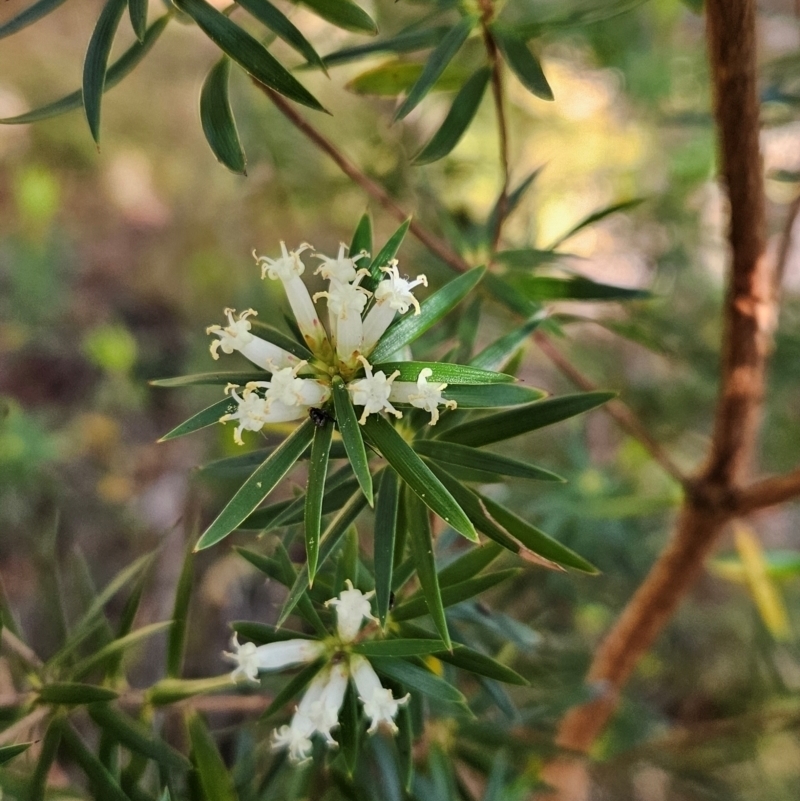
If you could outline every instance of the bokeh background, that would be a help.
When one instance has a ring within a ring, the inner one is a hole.
[[[231,175],[213,159],[198,121],[198,96],[202,79],[219,54],[193,26],[173,24],[145,61],[104,99],[101,148],[96,149],[80,111],[31,126],[0,126],[0,570],[3,613],[43,657],[52,652],[93,591],[138,557],[157,548],[138,622],[168,619],[186,544],[232,489],[196,475],[196,464],[239,451],[222,425],[163,445],[157,438],[216,397],[213,389],[164,390],[147,386],[148,379],[213,369],[204,328],[221,320],[223,306],[256,307],[262,319],[280,320],[283,300],[259,279],[250,251],[273,254],[281,238],[332,253],[370,207],[379,243],[397,226],[285,120],[241,73],[234,71],[233,102],[248,160],[248,177]],[[714,407],[725,247],[725,204],[717,182],[702,16],[678,0],[615,3],[527,3],[520,5],[554,21],[536,43],[557,101],[545,104],[508,77],[514,181],[543,168],[504,232],[507,247],[546,246],[586,215],[616,201],[642,196],[644,203],[587,229],[567,243],[570,268],[604,282],[651,289],[653,299],[625,304],[560,304],[564,333],[555,345],[598,386],[617,390],[682,467],[690,470],[704,454]],[[757,605],[730,537],[631,682],[614,725],[595,748],[597,784],[613,799],[795,799],[800,778],[800,545],[798,508],[790,506],[750,520],[748,532],[762,542],[767,598]],[[564,709],[590,692],[580,684],[592,650],[665,544],[680,494],[671,479],[601,411],[513,442],[516,452],[569,478],[564,486],[534,489],[512,482],[489,490],[600,567],[600,576],[558,575],[533,567],[487,602],[528,626],[510,645],[533,688],[514,695],[531,729],[546,739]],[[390,125],[395,100],[350,91],[346,84],[384,57],[302,78],[334,115],[310,115],[316,125],[404,205],[480,263],[470,234],[490,212],[500,186],[494,117],[489,93],[468,135],[449,158],[428,167],[410,167],[409,160],[444,117],[450,95],[434,94],[402,124]],[[791,1],[763,0],[760,9],[765,164],[773,254],[800,180],[800,26]],[[81,62],[100,3],[73,0],[40,23],[0,43],[0,117],[13,116],[79,87]],[[231,618],[272,620],[280,594],[223,545],[197,557],[186,676],[219,675]],[[795,468],[800,450],[800,253],[789,253],[757,473]],[[532,343],[520,364],[522,378],[555,394],[572,387]],[[323,54],[360,40],[298,9],[294,19]],[[403,270],[443,282],[449,271],[409,238],[400,253]],[[132,676],[144,687],[160,675],[163,647],[155,638],[141,654]],[[387,33],[413,18],[414,8],[378,0],[369,9]],[[510,312],[485,298],[479,343],[508,330]],[[0,696],[11,687],[8,668],[0,657]],[[0,6],[0,22],[19,12],[19,0]],[[530,772],[544,757],[531,738]],[[458,337],[458,315],[446,323],[450,338]],[[124,19],[120,38],[134,39]]]

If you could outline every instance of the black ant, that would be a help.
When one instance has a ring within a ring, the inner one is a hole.
[[[330,422],[334,422],[334,419],[326,410],[312,406],[309,410],[309,417],[317,428],[323,428]]]

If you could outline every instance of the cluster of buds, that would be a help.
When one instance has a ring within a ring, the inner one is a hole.
[[[370,600],[375,591],[364,594],[348,580],[346,589],[336,598],[331,599],[325,604],[336,609],[336,635],[328,640],[293,639],[257,646],[251,642],[240,644],[235,634],[232,643],[233,651],[224,655],[235,664],[231,679],[237,680],[240,675],[255,681],[260,671],[273,671],[325,659],[326,663],[310,683],[295,710],[290,722],[273,731],[272,749],[287,749],[292,762],[303,762],[310,758],[315,734],[321,736],[330,748],[338,745],[331,732],[339,726],[339,714],[351,679],[366,715],[370,720],[369,732],[373,733],[382,725],[394,732],[398,731],[394,720],[400,706],[408,701],[408,696],[395,699],[390,689],[383,687],[377,674],[367,658],[349,651],[360,632],[365,619],[376,621],[371,611]]]
[[[229,385],[226,390],[237,404],[236,411],[221,417],[222,422],[237,421],[234,440],[241,445],[243,431],[260,431],[265,424],[291,421],[307,416],[310,410],[326,403],[330,397],[332,376],[338,374],[345,378],[354,405],[364,408],[359,419],[363,425],[370,414],[388,413],[402,418],[402,413],[393,404],[406,404],[428,411],[431,426],[439,420],[439,407],[456,408],[456,401],[444,399],[442,392],[448,384],[429,382],[432,372],[429,368],[422,369],[415,382],[397,380],[398,370],[388,376],[381,370],[374,371],[368,357],[398,314],[420,313],[420,306],[412,291],[420,285],[427,286],[427,278],[422,274],[412,281],[400,276],[396,259],[382,269],[383,277],[372,293],[361,285],[369,271],[357,265],[370,254],[346,255],[346,246],[341,244],[336,258],[314,254],[321,262],[316,272],[329,282],[328,289],[311,296],[301,277],[306,268],[300,254],[313,249],[306,242],[291,252],[281,241],[281,256],[274,258],[255,256],[263,278],[281,281],[300,331],[314,358],[311,364],[253,333],[251,319],[258,313],[249,308],[237,316],[233,309],[225,309],[228,325],[211,325],[206,332],[216,336],[210,347],[212,357],[218,360],[220,350],[227,355],[237,351],[271,375],[269,380],[249,382],[240,393],[238,385]],[[315,304],[321,297],[327,300],[328,330],[321,323]]]

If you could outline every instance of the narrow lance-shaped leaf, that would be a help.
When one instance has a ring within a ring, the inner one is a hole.
[[[372,221],[369,212],[365,212],[360,219],[352,238],[349,249],[349,254],[352,258],[363,252],[371,255],[373,246],[373,238]]]
[[[241,636],[258,644],[266,644],[274,642],[281,642],[293,639],[314,639],[309,635],[304,633],[286,629],[279,629],[271,625],[257,622],[245,621],[234,621],[230,625],[234,632]]]
[[[182,11],[188,14],[217,46],[255,79],[290,99],[316,110],[324,110],[320,104],[257,40],[204,0],[175,0],[175,5]]]
[[[44,685],[39,691],[39,699],[44,703],[73,705],[88,704],[115,699],[118,694],[114,691],[104,687],[70,682],[54,682]]]
[[[38,0],[38,1],[4,23],[0,27],[0,39],[4,38],[11,35],[36,22],[53,11],[61,5],[65,0]]]
[[[142,42],[137,41],[116,61],[107,69],[103,90],[107,91],[124,79],[138,64],[151,49],[173,15],[167,14],[161,17],[149,27]],[[0,124],[26,124],[57,116],[79,108],[83,105],[83,95],[82,90],[77,90],[60,99],[33,110],[10,118],[0,119]]]
[[[310,65],[325,69],[325,64],[315,50],[302,33],[291,21],[288,17],[268,0],[237,0],[238,4],[244,8],[257,19],[290,46],[302,55]]]
[[[463,704],[465,699],[462,693],[454,686],[429,670],[403,660],[390,657],[372,657],[370,660],[377,672],[403,684],[410,688],[442,701],[457,704]]]
[[[352,777],[354,773],[359,752],[359,743],[361,732],[361,711],[355,688],[354,682],[350,679],[340,715],[340,733],[339,740],[348,775]]]
[[[510,410],[486,416],[476,420],[456,426],[443,432],[441,439],[456,442],[462,445],[478,447],[500,441],[551,425],[595,408],[613,398],[615,393],[597,391],[557,397]]]
[[[337,423],[349,459],[362,491],[370,506],[374,504],[372,477],[360,427],[353,404],[346,386],[340,376],[335,376],[332,382],[332,392]]]
[[[481,267],[471,270],[451,281],[420,303],[420,314],[409,313],[392,324],[370,355],[371,362],[381,362],[390,357],[403,347],[420,336],[449,312],[475,287],[485,274],[485,268]]]
[[[192,712],[187,715],[186,723],[191,745],[193,761],[199,774],[200,782],[205,798],[215,801],[239,801],[232,777],[227,768],[205,723],[197,713]]]
[[[62,717],[57,715],[51,719],[44,737],[37,763],[30,780],[28,787],[27,801],[44,801],[47,784],[47,779],[61,741]]]
[[[88,778],[94,790],[95,798],[101,798],[105,801],[130,801],[114,777],[68,724],[62,728],[62,741],[68,752]]]
[[[551,244],[549,249],[553,250],[577,233],[587,227],[613,214],[634,208],[644,202],[644,198],[635,198],[615,203],[600,209],[590,214],[579,222],[565,233],[559,237]]]
[[[479,107],[491,74],[491,67],[483,67],[472,75],[457,94],[443,123],[425,147],[412,159],[412,163],[418,165],[429,164],[446,156],[455,148],[471,123]]]
[[[540,324],[543,318],[538,316],[533,318],[518,328],[501,337],[478,354],[470,362],[471,366],[488,370],[500,370],[517,351],[521,345]]]
[[[374,566],[376,590],[376,605],[381,626],[385,627],[390,603],[399,499],[399,484],[396,472],[391,468],[384,471],[379,489],[375,512],[374,537]]]
[[[552,101],[554,98],[552,90],[545,76],[539,61],[530,50],[526,42],[522,39],[498,25],[491,27],[491,32],[506,62],[522,83],[531,93],[542,99]]]
[[[448,32],[431,53],[426,63],[424,70],[404,101],[398,109],[394,117],[395,121],[402,119],[410,113],[428,93],[439,77],[466,40],[476,23],[476,18],[467,15]]]
[[[372,54],[387,52],[402,53],[418,51],[436,45],[450,30],[450,26],[435,26],[430,28],[425,28],[403,31],[392,37],[376,40],[365,44],[348,47],[328,54],[323,57],[325,63],[329,67],[351,62]]]
[[[148,0],[128,0],[128,6],[130,19],[132,27],[137,38],[140,42],[144,40],[147,26]]]
[[[534,402],[545,396],[545,392],[535,388],[512,384],[474,385],[466,385],[454,384],[443,390],[443,398],[456,401],[460,409],[477,408],[488,408],[517,406]]]
[[[322,18],[336,26],[346,30],[373,35],[377,33],[377,27],[375,23],[367,13],[351,0],[301,0],[301,2]]]
[[[526,193],[540,173],[542,168],[537,168],[528,176],[504,198],[500,196],[494,206],[485,226],[486,236],[490,242],[497,228],[497,221],[501,211],[506,219],[516,209]]]
[[[435,639],[415,639],[394,638],[382,640],[372,640],[355,644],[352,648],[352,652],[369,657],[379,656],[396,657],[423,656],[442,651],[449,647],[443,640]]]
[[[310,444],[313,436],[314,423],[308,418],[279,446],[275,449],[263,464],[255,470],[206,530],[195,547],[195,551],[203,550],[215,544],[230,534],[269,494],[291,468]]]
[[[175,593],[175,598],[173,606],[172,620],[167,643],[167,675],[172,678],[178,678],[182,671],[193,579],[194,559],[191,551],[187,549]]]
[[[396,380],[403,382],[416,382],[422,369],[431,369],[431,374],[427,380],[431,382],[446,382],[450,384],[483,384],[514,383],[514,377],[503,373],[478,368],[460,364],[453,364],[442,362],[400,361],[396,362],[373,362],[373,371],[383,371],[387,376],[396,371],[399,373]]]
[[[571,254],[542,249],[528,248],[501,251],[494,254],[493,260],[498,263],[508,268],[516,270],[532,270],[542,265],[555,263]]]
[[[95,142],[99,142],[101,103],[105,83],[108,60],[115,35],[128,0],[107,0],[94,29],[85,58],[83,73],[83,105],[92,136]]]
[[[326,419],[322,426],[317,426],[314,431],[309,466],[305,505],[305,538],[307,565],[309,576],[309,586],[312,586],[318,563],[323,498],[333,431],[333,422]]]
[[[426,608],[448,650],[452,647],[447,625],[435,561],[434,546],[428,510],[421,500],[411,493],[405,492],[405,498],[408,523],[409,541]]]
[[[468,580],[479,573],[500,556],[503,547],[492,541],[472,548],[449,564],[439,572],[440,586],[447,586]]]
[[[396,59],[368,69],[349,80],[345,85],[345,89],[358,95],[376,97],[396,97],[409,91],[419,78],[424,69],[424,65]],[[461,87],[470,74],[459,66],[451,64],[442,74],[431,89],[430,92],[455,92]]]
[[[646,290],[598,283],[582,276],[562,277],[527,275],[510,276],[509,282],[523,295],[536,302],[560,300],[582,300],[605,301],[640,299],[649,297],[650,293]]]
[[[229,98],[229,86],[230,60],[226,55],[210,70],[202,86],[200,98],[200,118],[205,137],[217,160],[234,173],[246,175],[246,158],[240,141]]]
[[[218,423],[221,417],[236,412],[237,404],[234,398],[224,398],[199,412],[161,437],[157,442],[164,442],[202,429]]]
[[[390,237],[381,249],[378,254],[374,256],[369,266],[370,275],[365,278],[364,286],[369,289],[373,289],[383,277],[382,268],[386,267],[395,257],[403,241],[411,223],[411,218],[407,218]]]
[[[18,755],[26,751],[32,743],[30,742],[8,745],[0,747],[0,765],[12,759]]]
[[[417,496],[440,517],[457,531],[470,540],[477,541],[477,535],[471,522],[454,498],[388,421],[376,415],[370,415],[364,427],[367,437]]]

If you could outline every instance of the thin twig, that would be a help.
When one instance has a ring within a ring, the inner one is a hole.
[[[0,732],[0,746],[10,744],[21,738],[30,731],[38,726],[47,716],[51,711],[50,707],[46,706],[41,706],[36,708],[11,726]]]
[[[370,178],[342,153],[333,143],[306,120],[285,98],[254,79],[255,85],[269,97],[275,105],[294,126],[308,137],[317,147],[328,155],[346,175],[400,222],[405,221],[410,215],[392,199],[385,189]],[[471,266],[456,251],[413,218],[408,229],[430,251],[457,272],[466,272]]]
[[[23,642],[4,626],[0,635],[0,643],[13,653],[29,667],[37,670],[43,667],[43,662],[30,647]]]
[[[687,478],[657,441],[651,437],[645,426],[625,403],[615,399],[604,405],[603,410],[612,417],[623,430],[639,442],[662,468],[682,486],[687,486]],[[540,331],[535,333],[534,340],[544,354],[571,382],[584,391],[594,391],[598,388],[568,361],[558,350],[547,336]]]
[[[770,477],[752,484],[738,493],[735,501],[737,514],[743,516],[773,506],[800,498],[800,468],[790,473],[784,475]]]

